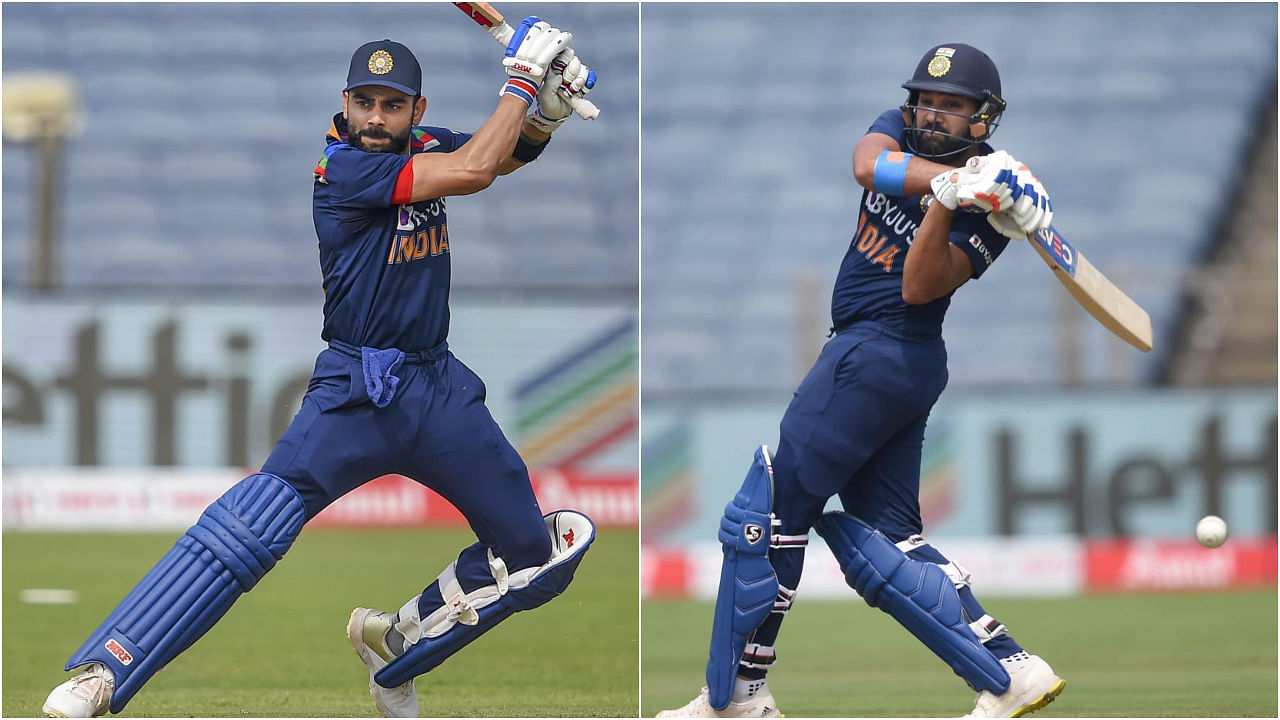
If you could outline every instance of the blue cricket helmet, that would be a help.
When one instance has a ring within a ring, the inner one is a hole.
[[[920,59],[913,76],[901,86],[909,91],[908,102],[902,106],[908,122],[906,140],[910,151],[931,159],[941,159],[955,155],[991,138],[1007,105],[1001,95],[1001,84],[998,70],[989,56],[973,46],[962,43],[946,43],[932,48]],[[952,141],[946,147],[932,153],[921,151],[916,140],[920,131],[914,128],[914,115],[921,91],[939,92],[971,98],[979,102],[978,110],[970,117],[969,138],[952,136]]]

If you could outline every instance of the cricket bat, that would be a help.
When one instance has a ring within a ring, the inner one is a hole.
[[[488,30],[489,34],[502,44],[506,45],[514,34],[514,30],[504,19],[502,14],[486,2],[454,2],[453,4],[465,13],[475,22]],[[584,119],[591,120],[595,119],[599,114],[599,109],[586,98],[575,97],[570,100],[570,105],[578,115]]]
[[[1062,237],[1054,227],[1028,235],[1028,241],[1078,303],[1106,328],[1129,344],[1144,352],[1151,351],[1153,342],[1153,332],[1150,318],[1147,312],[1119,289],[1084,256]]]

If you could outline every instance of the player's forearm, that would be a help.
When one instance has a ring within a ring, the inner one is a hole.
[[[523,139],[534,144],[544,144],[550,139],[551,133],[543,131],[528,121],[527,115],[519,134]],[[499,175],[507,175],[529,163],[516,159],[514,155],[507,158],[499,170]]]
[[[527,104],[511,95],[503,95],[499,100],[498,106],[490,117],[462,148],[463,156],[461,166],[462,171],[474,175],[478,181],[484,183],[478,190],[491,184],[512,159],[512,152],[523,127]]]
[[[950,292],[958,283],[955,279],[958,272],[955,266],[948,237],[954,212],[938,202],[932,202],[909,248],[904,262],[902,295],[905,302],[914,305],[925,304]]]
[[[870,190],[904,196],[928,194],[931,190],[930,181],[937,175],[954,166],[935,162],[913,155],[906,159],[906,166],[903,174],[901,191],[893,190],[877,185],[877,162],[887,162],[881,156],[883,152],[896,153],[902,152],[896,140],[886,135],[874,133],[867,135],[856,145],[853,157],[854,176],[859,185]],[[882,167],[881,181],[883,184],[885,173]]]

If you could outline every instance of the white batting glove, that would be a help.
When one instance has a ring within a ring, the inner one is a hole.
[[[565,48],[552,61],[549,72],[537,96],[537,109],[527,118],[531,124],[546,132],[550,133],[563,124],[573,111],[570,101],[575,97],[585,97],[594,86],[596,75],[576,57],[575,51],[571,48]]]
[[[1006,212],[1002,213],[988,213],[987,218],[989,224],[996,230],[1006,237],[1012,240],[1026,240],[1027,234],[1018,223]]]
[[[568,47],[572,39],[572,34],[552,27],[535,16],[525,18],[516,28],[506,49],[503,65],[509,78],[500,93],[514,95],[533,105],[542,84],[548,73],[550,64],[561,51]]]
[[[958,206],[957,193],[961,175],[965,168],[951,168],[934,177],[931,181],[931,189],[935,199],[950,210],[955,211]]]
[[[1026,233],[1033,233],[1040,230],[1046,230],[1050,227],[1053,215],[1052,202],[1045,188],[1026,166],[1022,165],[1015,173],[1016,180],[1013,205],[1006,212]]]
[[[954,210],[959,208],[971,211],[988,211],[1011,199],[1012,191],[995,180],[995,175],[999,169],[997,165],[987,163],[984,157],[973,157],[968,160],[965,165],[945,171],[931,179],[931,189],[936,199],[949,209]]]
[[[965,176],[962,185],[957,188],[957,201],[960,206],[990,212],[1001,212],[1012,206],[1016,194],[1013,168],[1018,166],[1017,161],[1002,150],[990,155],[971,157],[965,166],[972,171]]]

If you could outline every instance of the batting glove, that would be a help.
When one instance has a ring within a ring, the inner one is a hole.
[[[935,198],[947,208],[954,211],[958,208],[970,211],[989,211],[992,205],[1000,205],[1002,198],[1011,195],[1010,190],[994,180],[995,166],[988,167],[983,157],[973,157],[968,160],[964,166],[949,169],[931,179],[931,189]]]
[[[960,206],[989,212],[1000,212],[1009,208],[1015,199],[1016,187],[1014,169],[1018,164],[1016,160],[1003,151],[999,151],[990,155],[971,157],[965,166],[972,172],[965,176],[963,185],[957,188],[957,201]]]
[[[548,72],[550,63],[563,50],[568,47],[572,39],[572,34],[552,27],[535,16],[525,18],[516,28],[506,48],[503,64],[509,79],[500,92],[517,96],[532,106]]]
[[[585,97],[595,85],[596,73],[580,62],[572,48],[566,48],[559,53],[550,65],[550,70],[538,94],[536,111],[529,116],[529,122],[543,131],[550,133],[563,124],[573,111],[570,101],[575,97]]]
[[[1006,237],[1012,240],[1026,240],[1027,234],[1018,223],[1006,212],[1002,213],[988,213],[987,218],[989,224],[996,230]]]
[[[1014,202],[1008,213],[1026,233],[1033,233],[1040,230],[1047,230],[1051,225],[1053,213],[1051,200],[1045,188],[1026,166],[1022,165],[1015,173],[1015,185]]]

